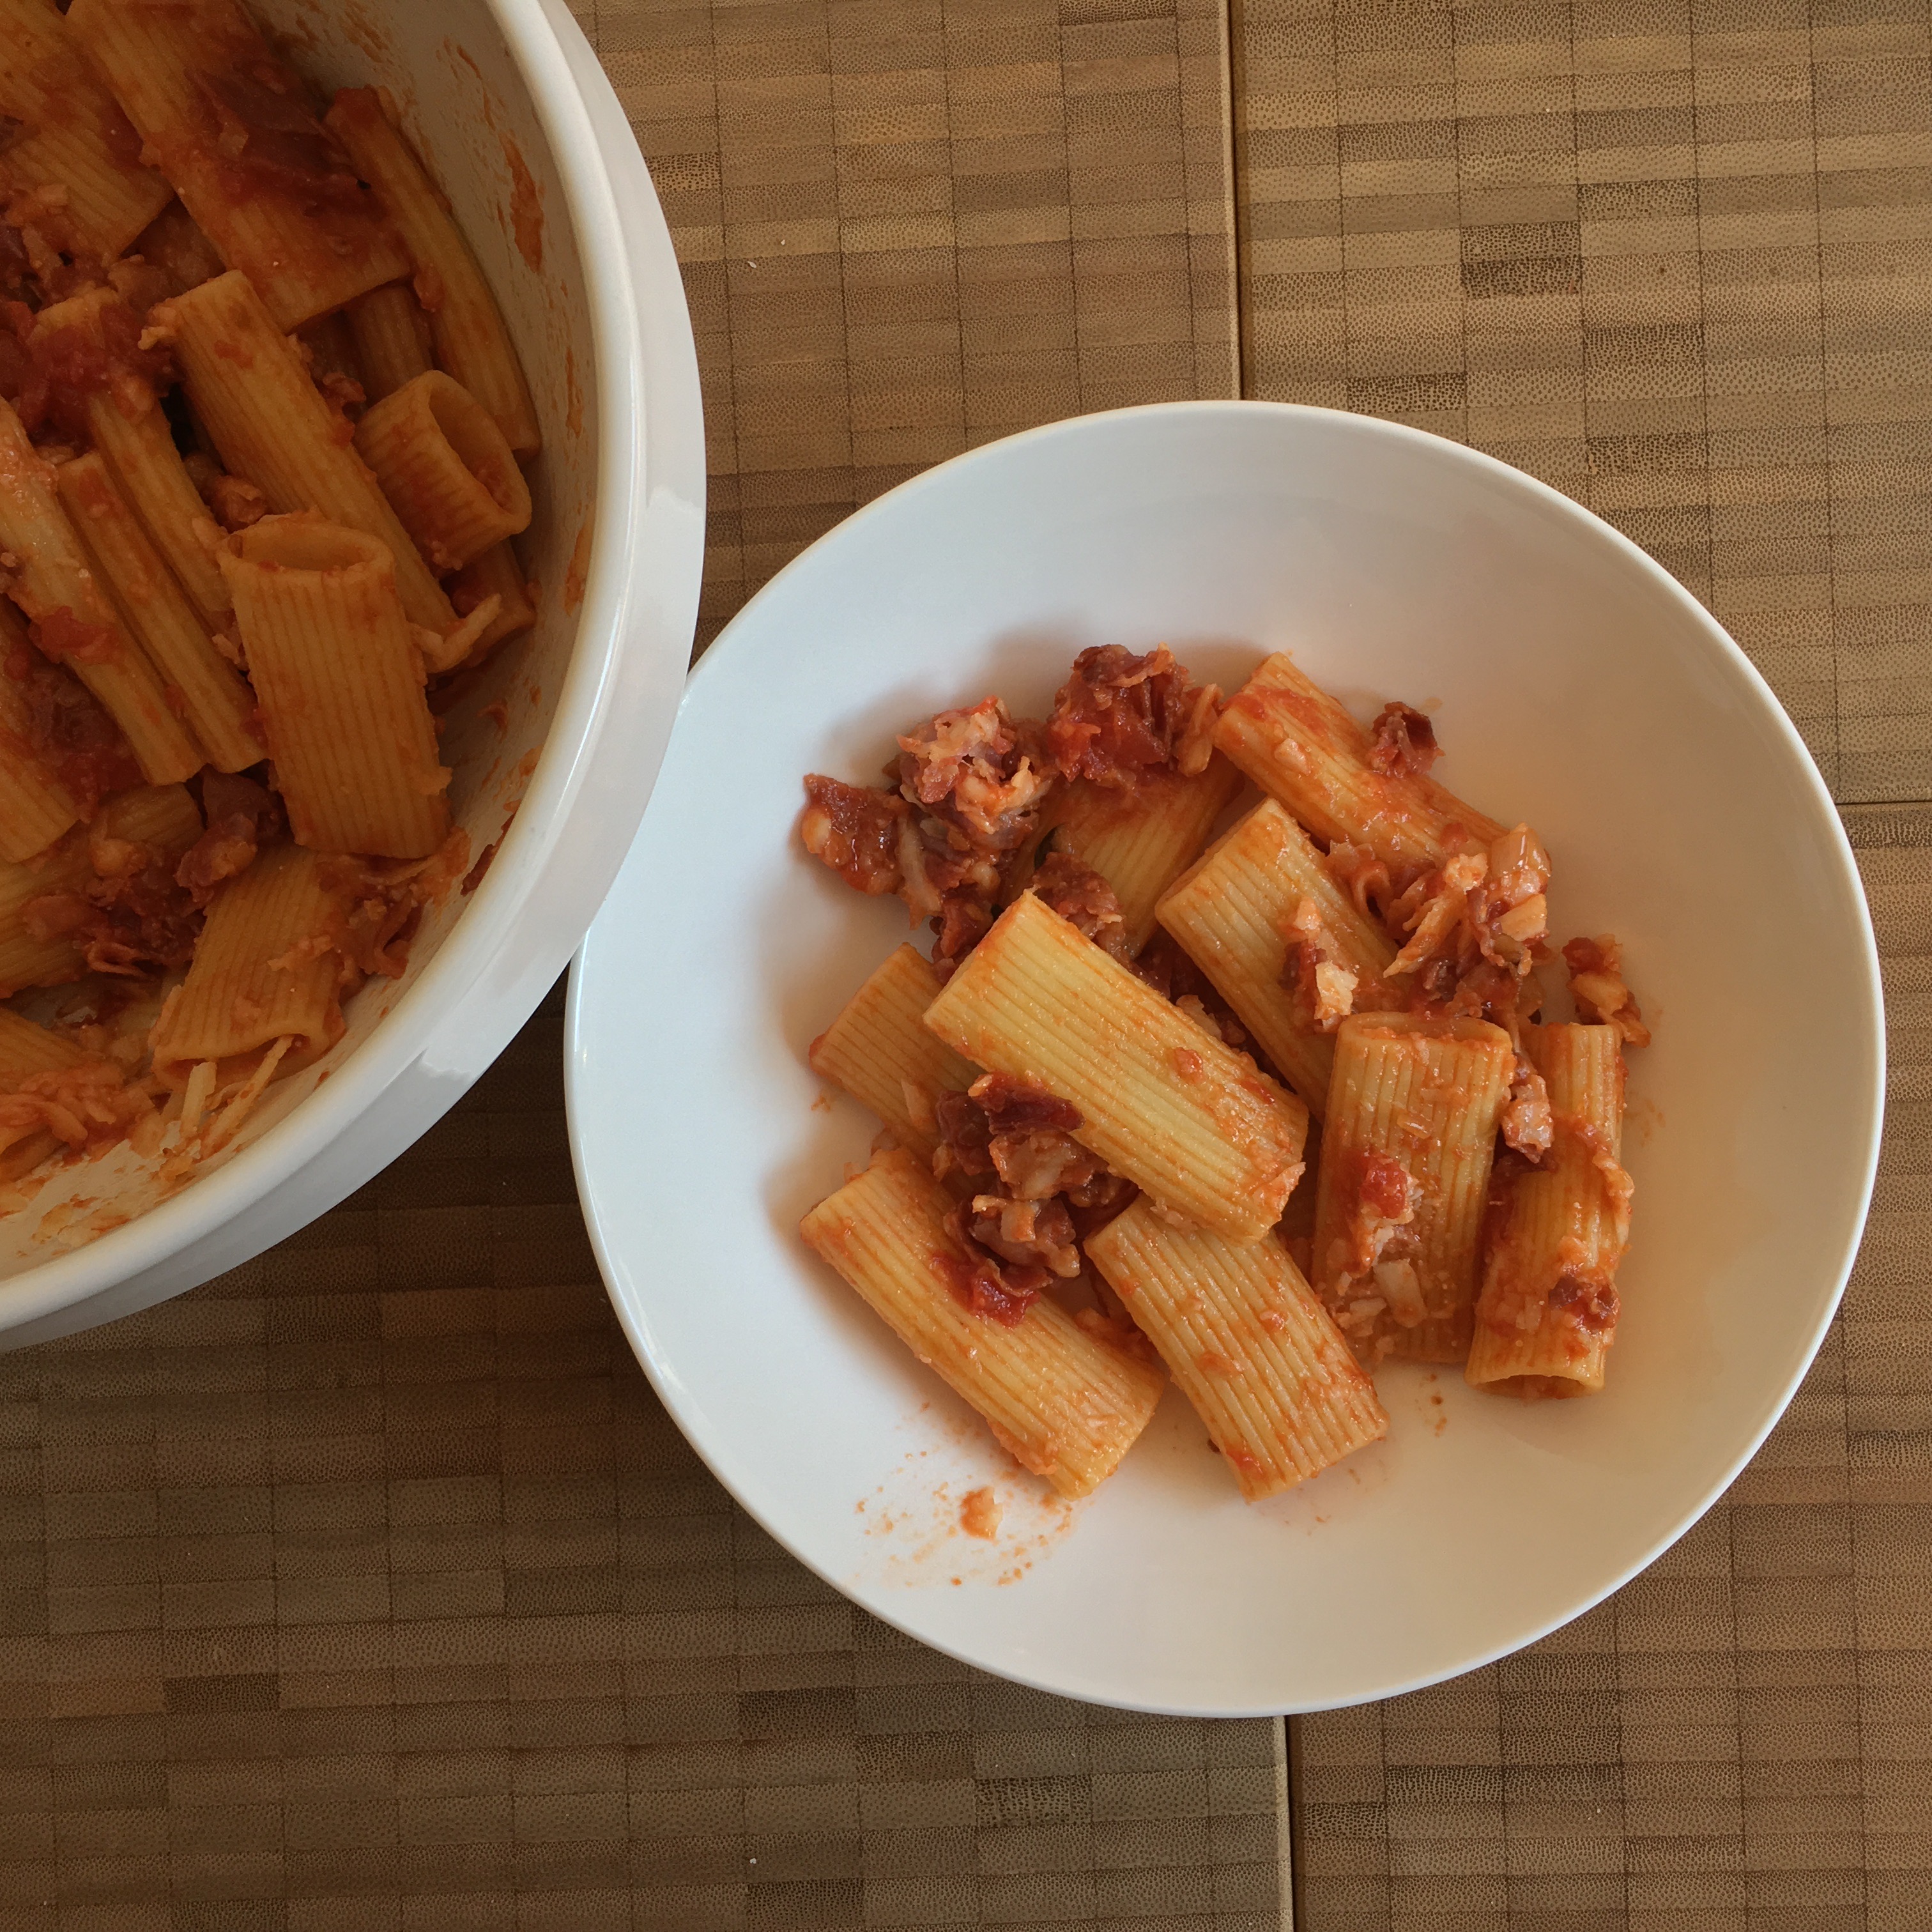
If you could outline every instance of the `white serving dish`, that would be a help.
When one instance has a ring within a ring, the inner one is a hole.
[[[456,772],[452,796],[476,853],[499,845],[481,885],[426,920],[400,981],[368,987],[348,1008],[349,1034],[320,1066],[275,1084],[230,1153],[170,1198],[128,1149],[59,1174],[0,1226],[0,1346],[18,1346],[135,1311],[243,1262],[340,1201],[410,1144],[486,1070],[562,970],[612,879],[651,788],[687,667],[702,565],[704,466],[698,371],[678,268],[647,172],[608,82],[561,1],[250,0],[259,20],[323,87],[376,82],[392,89],[483,262],[530,373],[544,431],[528,555],[543,590],[537,631],[506,647],[446,724],[443,755]],[[542,209],[542,252],[519,247],[511,212],[516,164],[526,166]],[[484,709],[499,699],[506,709],[501,730]]]
[[[592,1232],[620,1317],[662,1399],[712,1469],[770,1533],[870,1612],[970,1664],[1075,1698],[1204,1715],[1305,1710],[1391,1694],[1475,1666],[1574,1618],[1653,1559],[1714,1499],[1766,1436],[1814,1355],[1852,1259],[1874,1171],[1882,1074],[1876,958],[1852,859],[1814,765],[1762,680],[1707,613],[1642,552],[1565,498],[1490,459],[1370,418],[1274,406],[1202,403],[1077,419],[976,451],[896,489],[822,538],[745,609],[699,666],[639,838],[573,971],[567,1050],[572,1141]],[[805,1048],[907,928],[897,900],[862,900],[802,854],[794,830],[808,770],[869,782],[912,721],[995,690],[1038,716],[1080,647],[1165,642],[1202,675],[1238,681],[1265,651],[1285,647],[1364,716],[1389,695],[1430,706],[1448,754],[1439,776],[1485,811],[1534,822],[1555,854],[1556,936],[1616,931],[1657,1040],[1632,1057],[1626,1160],[1637,1184],[1635,1244],[1619,1282],[1626,1312],[1600,1399],[1532,1407],[1472,1393],[1456,1370],[1384,1372],[1391,1437],[1290,1495],[1246,1507],[1175,1394],[1116,1475],[1077,1509],[1055,1505],[796,1237],[797,1217],[864,1159],[876,1124],[850,1101],[822,1097]],[[958,1532],[958,1498],[990,1481],[1006,1504],[994,1544]]]

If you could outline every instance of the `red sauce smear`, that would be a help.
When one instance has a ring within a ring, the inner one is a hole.
[[[512,182],[511,212],[514,238],[520,254],[533,273],[541,273],[544,247],[544,220],[540,193],[517,144],[507,136],[499,136]]]
[[[148,389],[164,388],[172,379],[172,362],[166,348],[141,349],[142,319],[124,303],[109,302],[98,310],[98,331],[78,325],[45,326],[20,303],[8,303],[4,314],[12,338],[0,356],[0,392],[14,402],[23,426],[34,436],[50,427],[68,441],[84,448],[92,441],[88,415],[90,399],[130,376]]]

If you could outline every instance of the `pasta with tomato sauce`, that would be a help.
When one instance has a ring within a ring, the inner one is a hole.
[[[1390,1426],[1372,1378],[1390,1360],[1461,1364],[1472,1386],[1532,1400],[1597,1392],[1619,1312],[1614,1279],[1629,1238],[1630,1184],[1620,1163],[1624,1049],[1650,1038],[1613,935],[1550,940],[1550,856],[1532,826],[1486,818],[1431,776],[1442,750],[1429,716],[1392,701],[1366,726],[1279,653],[1230,696],[1196,682],[1168,652],[1082,651],[1042,721],[1016,715],[998,696],[938,715],[902,735],[882,784],[808,775],[800,832],[806,850],[859,893],[898,898],[933,936],[929,959],[902,944],[813,1045],[810,1064],[882,1120],[873,1164],[806,1217],[804,1238],[907,1338],[980,1334],[1002,1360],[1051,1363],[1026,1389],[1036,1426],[1016,1431],[1012,1376],[994,1390],[933,1358],[1028,1469],[1050,1471],[1037,1441],[1088,1401],[1108,1432],[1081,1464],[1087,1486],[1118,1465],[1138,1426],[1117,1400],[1118,1362],[1161,1366],[1187,1396],[1248,1501],[1279,1492],[1382,1437]],[[1072,1320],[1104,1354],[1015,1351],[1040,1310]],[[1542,974],[1567,966],[1574,1023],[1552,1017]],[[892,1209],[914,1175],[918,1210]]]
[[[536,620],[535,599],[512,547],[532,513],[524,472],[542,442],[524,371],[488,284],[386,94],[362,88],[322,98],[265,38],[239,0],[0,0],[0,1179],[129,1141],[182,1178],[224,1148],[269,1084],[324,1056],[344,1033],[344,1005],[367,980],[400,975],[417,922],[471,869],[466,838],[451,820],[435,712],[446,686]]]

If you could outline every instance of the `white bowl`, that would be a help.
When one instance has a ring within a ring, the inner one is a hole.
[[[490,1064],[562,970],[610,882],[650,790],[688,663],[702,562],[704,468],[698,372],[677,266],[649,178],[608,81],[558,0],[441,0],[432,8],[397,0],[250,0],[258,18],[322,86],[379,82],[393,90],[480,256],[530,375],[544,433],[528,556],[543,590],[536,631],[498,652],[484,682],[446,721],[443,754],[456,772],[451,796],[476,854],[498,846],[482,884],[425,920],[401,980],[369,986],[347,1009],[348,1036],[321,1066],[275,1085],[230,1154],[170,1198],[128,1149],[58,1174],[27,1208],[0,1220],[0,1346],[15,1346],[132,1312],[243,1262],[343,1198],[422,1134]],[[527,166],[542,207],[542,253],[518,246],[511,215],[514,166]],[[503,727],[484,712],[500,698]]]
[[[1075,1698],[1210,1715],[1309,1709],[1392,1694],[1478,1665],[1578,1615],[1653,1558],[1710,1504],[1766,1434],[1813,1356],[1849,1270],[1874,1175],[1882,1067],[1876,960],[1852,860],[1814,766],[1761,679],[1706,612],[1640,550],[1568,500],[1500,464],[1425,435],[1361,417],[1257,404],[1187,404],[1076,420],[983,448],[904,485],[826,536],[742,611],[696,671],[640,836],[573,971],[567,1058],[574,1148],[592,1234],[620,1317],[661,1396],[712,1468],[770,1532],[874,1614],[971,1664]],[[1082,646],[1168,644],[1200,674],[1238,681],[1264,652],[1284,648],[1363,715],[1388,695],[1432,705],[1452,788],[1495,816],[1534,822],[1555,855],[1557,935],[1618,932],[1656,1042],[1632,1056],[1627,1160],[1636,1181],[1635,1243],[1618,1284],[1626,1309],[1601,1398],[1531,1407],[1469,1391],[1456,1371],[1386,1370],[1391,1437],[1288,1496],[1247,1507],[1175,1394],[1114,1477],[1077,1510],[1054,1504],[796,1238],[797,1217],[863,1159],[876,1125],[850,1101],[822,1100],[804,1049],[906,928],[898,902],[861,899],[801,853],[795,831],[806,770],[869,781],[910,720],[996,690],[1037,716]],[[958,1533],[958,1498],[989,1480],[1006,1502],[1001,1536],[990,1546]]]

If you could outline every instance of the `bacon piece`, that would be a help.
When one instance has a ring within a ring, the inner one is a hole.
[[[1053,1129],[1070,1132],[1076,1132],[1085,1123],[1078,1109],[1036,1083],[1018,1076],[995,1072],[981,1075],[967,1091],[985,1110],[994,1134],[1026,1132],[1038,1129]]]
[[[1007,1191],[1017,1198],[1042,1200],[1054,1196],[1079,1192],[1109,1172],[1099,1156],[1064,1133],[1048,1128],[994,1136],[988,1145],[992,1162]]]
[[[1351,1013],[1360,975],[1338,958],[1332,936],[1327,932],[1313,901],[1304,897],[1290,916],[1283,932],[1288,943],[1280,982],[1283,988],[1297,994],[1311,1024],[1318,1031],[1332,1034]]]
[[[832,778],[809,774],[804,781],[808,803],[800,822],[800,835],[806,848],[854,889],[872,896],[898,890],[902,880],[898,852],[900,829],[908,813],[904,802],[893,793],[854,787]]]
[[[1123,910],[1114,889],[1099,872],[1070,853],[1055,850],[1040,866],[1029,883],[1029,888],[1048,907],[1114,958],[1126,961],[1131,957]]]
[[[964,832],[974,852],[1010,854],[1034,824],[1053,782],[1052,773],[1038,766],[1028,748],[1029,732],[1012,720],[998,698],[988,698],[974,706],[940,712],[914,733],[901,737],[898,767],[902,796]]]
[[[1613,1286],[1606,1282],[1592,1282],[1574,1274],[1565,1274],[1551,1288],[1547,1298],[1550,1307],[1570,1311],[1580,1326],[1592,1333],[1603,1333],[1615,1327],[1620,1312],[1620,1301]]]
[[[310,209],[327,204],[354,208],[363,206],[362,187],[352,163],[333,137],[312,116],[298,94],[270,87],[254,74],[226,68],[192,75],[218,122],[214,144],[226,164],[223,170],[224,184],[238,200],[261,188],[298,195]]]
[[[950,1090],[939,1094],[932,1107],[938,1142],[932,1161],[935,1178],[944,1179],[953,1173],[971,1178],[994,1172],[990,1150],[992,1130],[986,1109],[968,1093]]]
[[[991,903],[957,892],[942,898],[938,913],[929,922],[937,934],[932,962],[943,984],[968,952],[990,931],[996,916]]]
[[[1507,1147],[1533,1160],[1540,1161],[1550,1150],[1553,1142],[1553,1121],[1548,1089],[1542,1076],[1526,1055],[1519,1052],[1514,1059],[1509,1097],[1500,1120],[1501,1133]]]
[[[1386,776],[1420,776],[1426,774],[1441,754],[1431,720],[1423,712],[1397,700],[1384,704],[1371,727],[1371,743],[1367,760],[1372,769]]]
[[[1057,1198],[1024,1199],[994,1193],[976,1196],[966,1208],[957,1209],[962,1234],[1011,1269],[1039,1268],[1060,1279],[1076,1278],[1082,1271],[1082,1260],[1066,1206]]]
[[[92,818],[106,794],[138,786],[142,781],[140,768],[114,720],[71,673],[24,646],[5,660],[4,674],[22,686],[27,711],[28,742],[36,754],[54,771],[85,819]]]
[[[171,356],[166,346],[144,343],[142,318],[125,302],[106,302],[98,310],[98,326],[46,326],[20,303],[9,304],[4,316],[26,358],[14,403],[23,426],[37,439],[50,428],[80,448],[92,444],[88,406],[94,395],[128,389],[129,410],[151,406],[151,393],[166,388],[175,378]]]
[[[208,473],[196,478],[199,492],[218,521],[231,533],[250,527],[268,512],[267,500],[262,492],[252,483],[218,470],[210,469]]]
[[[1570,973],[1570,989],[1582,1021],[1615,1026],[1628,1046],[1640,1048],[1650,1043],[1651,1036],[1636,1000],[1623,978],[1620,946],[1613,934],[1570,940],[1562,950]]]
[[[176,884],[188,892],[196,908],[206,908],[221,884],[248,868],[261,846],[279,838],[286,828],[280,801],[268,788],[243,776],[221,773],[210,769],[201,781],[206,830],[180,860],[174,873]]]
[[[1080,1111],[1036,1084],[997,1072],[982,1076],[965,1093],[943,1093],[934,1103],[934,1122],[940,1143],[934,1157],[934,1172],[940,1179],[955,1173],[973,1178],[996,1172],[1014,1196],[1037,1198],[1089,1182],[1106,1171],[1103,1164],[1067,1137],[1084,1124]]]
[[[1111,644],[1084,650],[1077,657],[1045,728],[1046,744],[1063,778],[1083,777],[1104,786],[1130,790],[1144,773],[1165,767],[1192,776],[1206,767],[1221,696],[1217,686],[1197,687],[1165,646],[1142,656]]]
[[[1039,1298],[1048,1277],[1045,1269],[1038,1267],[1001,1268],[963,1233],[961,1222],[964,1210],[956,1208],[946,1222],[950,1232],[968,1248],[968,1258],[963,1260],[946,1250],[932,1253],[929,1263],[956,1300],[971,1312],[1007,1327],[1018,1326],[1029,1306]]]
[[[1330,1272],[1356,1280],[1370,1275],[1388,1250],[1396,1229],[1413,1222],[1420,1196],[1420,1188],[1400,1162],[1378,1149],[1358,1149],[1346,1156],[1346,1167],[1336,1176],[1348,1204],[1342,1218],[1346,1233],[1336,1243],[1342,1252],[1330,1256]]]

